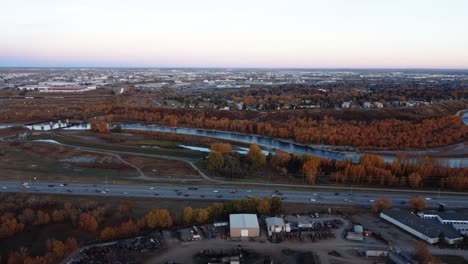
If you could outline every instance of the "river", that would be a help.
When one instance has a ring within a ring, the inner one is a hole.
[[[308,154],[320,157],[339,160],[347,159],[351,159],[355,162],[359,161],[360,154],[351,152],[344,152],[325,150],[319,149],[304,145],[286,141],[287,140],[276,139],[260,136],[221,131],[220,131],[186,128],[178,128],[155,125],[135,124],[120,124],[123,129],[138,130],[155,131],[198,136],[216,138],[251,144],[255,143],[265,148],[272,150],[281,150],[289,153],[302,154]],[[468,168],[468,158],[435,158],[441,165],[446,166],[460,168]],[[90,129],[90,124],[82,124],[69,127],[62,129],[69,130],[86,130]],[[385,162],[392,162],[396,156],[391,155],[384,155]],[[468,124],[468,113],[464,113],[463,118],[464,122]],[[48,130],[50,129],[49,125],[44,126],[44,130]],[[35,129],[40,131],[40,126],[36,125]],[[418,159],[414,158],[412,162],[418,162]],[[53,128],[59,128],[56,123]],[[31,125],[26,127],[31,129]]]

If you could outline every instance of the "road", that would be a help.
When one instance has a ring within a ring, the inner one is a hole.
[[[370,206],[380,197],[384,197],[392,199],[394,206],[405,206],[407,201],[416,195],[411,193],[405,194],[396,194],[390,193],[382,194],[325,192],[315,191],[280,191],[276,190],[240,189],[236,190],[223,188],[172,187],[151,185],[144,186],[122,185],[91,184],[69,183],[64,185],[63,183],[44,182],[20,183],[16,181],[0,181],[0,192],[15,192],[26,190],[32,193],[49,194],[65,194],[87,196],[85,195],[102,196],[135,197],[170,198],[177,199],[231,200],[244,199],[254,196],[261,197],[267,197],[280,196],[285,202],[295,203],[318,204],[343,205],[347,204],[351,205]],[[468,203],[468,197],[464,196],[450,196],[430,197],[424,196],[427,200],[429,207],[436,207],[442,202],[447,208],[465,208]]]

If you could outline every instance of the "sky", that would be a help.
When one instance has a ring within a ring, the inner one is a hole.
[[[468,69],[468,1],[464,0],[233,0],[20,0],[0,0],[0,67],[152,67],[305,68],[435,68]]]

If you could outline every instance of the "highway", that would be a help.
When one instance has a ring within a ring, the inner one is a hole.
[[[338,192],[300,191],[267,190],[249,189],[228,189],[224,188],[172,187],[152,185],[147,186],[91,184],[46,182],[21,183],[17,181],[0,181],[0,192],[12,192],[27,191],[31,193],[46,194],[59,194],[89,196],[143,197],[181,199],[226,200],[246,199],[255,195],[260,198],[278,196],[282,198],[284,202],[310,204],[351,205],[370,206],[379,198],[383,197],[392,199],[394,207],[408,206],[407,201],[417,195],[411,193],[405,194],[389,193],[381,194]],[[437,208],[441,202],[447,208],[466,208],[468,204],[468,197],[464,196],[451,196],[441,195],[440,197],[434,196],[420,196],[426,199],[429,207]]]

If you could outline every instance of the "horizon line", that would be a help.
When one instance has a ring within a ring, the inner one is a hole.
[[[468,68],[455,68],[415,67],[239,67],[217,66],[208,67],[200,66],[131,66],[75,66],[71,65],[69,66],[0,66],[0,69],[69,69],[75,68],[98,69],[223,69],[227,70],[232,69],[258,69],[269,70],[267,69],[276,70],[431,70],[454,71],[468,71]]]

